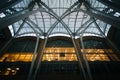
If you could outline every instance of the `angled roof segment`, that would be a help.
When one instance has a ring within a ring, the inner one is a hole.
[[[59,35],[64,36],[76,36],[76,37],[81,35],[86,36],[98,36],[100,37],[107,36],[107,34],[111,25],[115,23],[116,22],[109,23],[113,20],[111,20],[111,16],[113,16],[117,23],[118,20],[119,22],[118,16],[120,15],[119,12],[113,12],[115,11],[111,8],[110,8],[104,4],[96,0],[86,0],[88,1],[80,0],[38,0],[22,0],[22,1],[5,10],[1,13],[0,14],[1,19],[0,20],[0,24],[6,23],[1,21],[7,20],[14,19],[6,24],[6,25],[10,25],[9,28],[11,32],[14,37],[29,36],[36,36],[43,37],[47,35],[48,36],[55,36]],[[100,17],[103,16],[103,19]]]

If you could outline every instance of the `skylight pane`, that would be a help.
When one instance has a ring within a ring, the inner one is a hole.
[[[49,29],[50,31],[52,27],[53,29],[53,30],[50,35],[55,35],[59,34],[63,35],[64,34],[69,35],[66,29],[66,26],[70,31],[68,32],[73,32],[71,33],[70,34],[77,32],[80,33],[75,36],[79,35],[83,30],[84,36],[101,36],[101,34],[96,25],[92,24],[94,23],[86,24],[86,23],[90,18],[90,16],[84,12],[80,11],[73,11],[74,10],[79,9],[78,6],[79,8],[78,4],[73,7],[67,12],[66,12],[72,5],[78,1],[79,0],[41,0],[41,1],[46,4],[39,4],[42,6],[37,5],[37,3],[34,5],[33,10],[38,10],[36,13],[33,14],[29,16],[27,22],[29,22],[29,24],[25,23],[23,26],[22,24],[23,22],[23,20],[21,20],[11,25],[13,26],[9,28],[11,31],[12,36],[14,36],[13,32],[14,33],[17,33],[15,32],[19,31],[19,37],[22,36],[26,36],[31,35],[35,36],[37,34],[35,33],[41,34],[42,32],[44,33],[48,33]],[[16,9],[16,11],[20,11],[28,8],[28,6],[32,0],[24,0],[12,7]],[[88,0],[93,8],[94,8],[100,11],[104,11],[108,7],[101,3],[95,0]],[[110,25],[107,24],[99,20],[96,21],[100,28],[104,33],[106,36],[109,30],[110,26]],[[81,9],[83,10],[87,10],[84,4],[82,4],[80,8]],[[0,16],[2,18],[6,16],[4,13],[1,13]],[[85,25],[89,25],[89,29],[88,27],[84,32],[84,29],[88,26],[83,26]],[[114,16],[118,16],[120,15],[119,13],[115,13]],[[43,8],[43,11],[38,11],[39,8]],[[65,17],[62,19],[61,20],[61,15],[62,17],[64,13]],[[111,8],[108,12],[109,12],[113,10]],[[22,25],[22,29],[21,27],[20,29],[21,26]],[[18,30],[21,29],[20,31]],[[71,12],[72,10],[73,12]],[[70,14],[67,14],[68,13]]]

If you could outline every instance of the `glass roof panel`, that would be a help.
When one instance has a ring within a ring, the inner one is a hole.
[[[20,29],[21,29],[18,33],[19,37],[21,36],[19,35],[24,36],[32,35],[35,36],[37,32],[37,34],[41,34],[43,36],[42,34],[46,33],[48,33],[49,30],[51,30],[53,31],[49,34],[52,35],[61,34],[61,35],[65,34],[69,35],[69,34],[66,29],[66,28],[72,32],[71,34],[74,33],[78,32],[79,34],[77,35],[81,34],[81,31],[84,31],[83,33],[84,36],[101,36],[101,34],[99,30],[96,25],[93,25],[96,23],[89,23],[92,25],[85,26],[83,25],[86,25],[86,22],[91,19],[92,20],[90,16],[82,11],[81,10],[72,12],[73,10],[78,9],[86,10],[86,9],[83,3],[80,7],[78,4],[77,4],[71,8],[67,13],[66,11],[79,0],[40,0],[45,4],[39,4],[42,6],[40,6],[36,3],[34,6],[33,10],[37,10],[38,8],[42,8],[46,11],[39,11],[31,15],[25,20],[21,20],[13,24],[12,25],[13,28],[8,28],[13,31],[10,32],[15,35],[16,32]],[[99,2],[95,0],[89,0],[89,3],[90,2],[92,7],[97,9],[98,10],[102,11],[108,7]],[[19,11],[23,9],[27,8],[32,0],[24,0],[18,4],[12,7]],[[108,31],[109,31],[110,25],[107,24],[99,20],[96,20],[96,22],[99,26],[102,31],[107,35]],[[84,30],[87,26],[88,27],[85,31]],[[49,10],[50,9],[52,10]],[[50,13],[52,14],[49,14]],[[67,14],[68,13],[70,14]]]

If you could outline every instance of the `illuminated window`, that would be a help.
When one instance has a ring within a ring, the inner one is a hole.
[[[16,75],[17,73],[20,69],[19,67],[15,68],[9,68],[11,67],[7,68],[4,70],[2,70],[0,75]]]
[[[45,49],[43,56],[42,61],[77,61],[77,57],[75,51],[73,47],[63,47],[49,48],[50,47],[46,48]],[[115,55],[111,49],[85,49],[87,59],[89,60],[87,61],[110,61],[109,57],[110,58],[112,59],[110,60],[116,61],[120,61],[120,60],[117,56],[116,53]],[[33,53],[31,53],[27,52],[29,53],[22,52],[24,53],[20,52],[22,53],[7,53],[3,55],[0,59],[0,62],[31,62],[33,57]],[[82,48],[81,51],[82,52],[83,52]],[[107,50],[107,54],[106,52]]]
[[[106,54],[87,54],[87,59],[90,61],[110,61],[110,60]]]

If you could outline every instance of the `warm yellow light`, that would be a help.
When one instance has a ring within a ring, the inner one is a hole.
[[[20,68],[16,68],[16,70],[20,70]]]
[[[15,72],[15,70],[12,70],[12,72]]]
[[[7,70],[11,70],[11,68],[7,68]]]
[[[10,73],[10,71],[8,70],[6,71],[5,71],[4,75],[9,75]]]
[[[44,52],[42,61],[77,61],[77,57],[75,51],[73,47],[51,47],[53,48],[48,47],[47,49],[46,47]],[[89,60],[87,61],[110,61],[109,57],[108,59],[108,54],[105,53],[105,51],[111,52],[109,54],[109,55],[111,59],[115,61],[115,60],[120,61],[120,59],[113,53],[111,49],[85,49],[87,59]],[[17,52],[19,53],[8,53],[4,54],[1,58],[0,56],[0,62],[4,62],[2,61],[9,62],[21,62],[19,61],[24,62],[31,62],[33,57],[33,53],[31,52],[32,53],[28,52],[29,53],[25,52],[21,53]],[[61,57],[60,56],[59,57],[60,53],[65,53],[65,56]],[[81,52],[83,52],[83,49],[81,49]],[[35,56],[36,58],[36,55]]]

